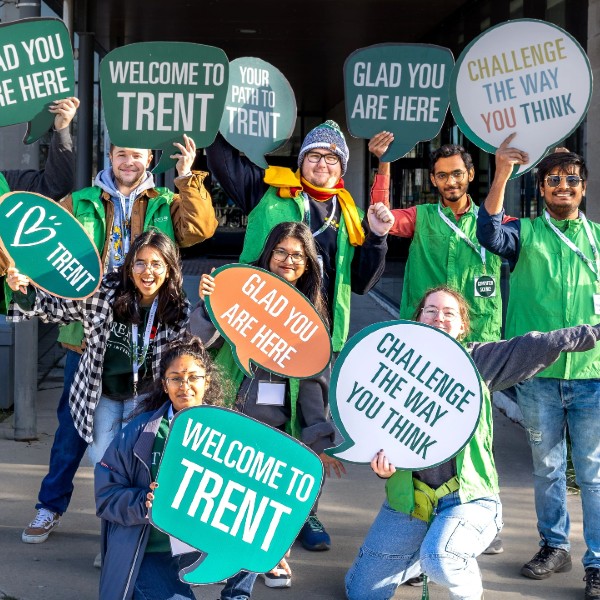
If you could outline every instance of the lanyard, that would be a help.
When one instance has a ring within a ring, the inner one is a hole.
[[[151,306],[147,323],[144,335],[144,339],[141,354],[138,350],[138,324],[131,324],[132,336],[132,349],[133,378],[134,396],[137,396],[138,371],[141,365],[144,364],[149,346],[150,338],[151,333],[158,304],[158,295],[154,300]]]
[[[480,256],[485,273],[486,265],[486,260],[485,249],[481,246],[477,247],[467,235],[453,222],[443,213],[440,203],[438,203],[438,213],[440,217],[458,236],[462,240]],[[473,211],[476,217],[479,211],[476,206],[473,206]]]
[[[337,195],[334,195],[333,197],[331,214],[326,218],[323,224],[318,231],[312,233],[314,238],[315,238],[328,228],[330,224],[334,218],[337,206]],[[310,229],[310,207],[309,198],[307,194],[303,192],[304,206],[304,220]]]
[[[121,236],[123,244],[123,257],[128,253],[130,246],[130,229],[131,211],[133,204],[131,201],[131,195],[127,198],[117,190],[117,192],[120,203],[122,214],[122,227]]]
[[[560,240],[564,243],[586,264],[596,277],[596,281],[600,284],[600,270],[598,249],[586,216],[579,210],[578,215],[581,220],[587,237],[592,250],[593,257],[593,261],[584,255],[581,249],[578,247],[568,238],[551,222],[549,213],[545,209],[544,215],[547,222],[552,231],[558,236]]]

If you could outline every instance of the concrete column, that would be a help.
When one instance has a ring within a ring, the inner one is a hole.
[[[586,122],[585,157],[589,172],[587,199],[587,214],[593,221],[600,222],[600,0],[589,0],[588,7],[588,30],[587,51],[591,64],[594,82],[594,90]]]

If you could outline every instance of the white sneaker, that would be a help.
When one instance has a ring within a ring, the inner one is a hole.
[[[42,543],[46,541],[50,534],[60,523],[60,515],[44,508],[39,508],[35,518],[22,533],[22,541],[25,543],[29,543],[33,544],[38,543]]]
[[[272,588],[284,588],[291,587],[291,576],[283,569],[278,568],[273,571],[259,574],[264,580],[266,586]]]
[[[94,568],[96,568],[101,569],[102,565],[102,558],[101,553],[98,553],[95,557],[93,564]]]

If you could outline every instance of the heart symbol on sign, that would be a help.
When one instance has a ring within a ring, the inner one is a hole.
[[[45,226],[39,227],[46,218],[46,213],[43,207],[39,206],[34,206],[27,211],[18,226],[12,246],[17,247],[33,246],[41,244],[53,238],[56,234],[56,230],[52,227]],[[35,241],[25,242],[21,242],[21,237],[30,238],[34,235],[47,232],[45,236],[41,239],[37,235]],[[27,223],[32,215],[34,222],[28,226]],[[37,210],[38,216],[33,215]],[[56,217],[50,217],[51,220]],[[60,226],[60,223],[55,224]]]

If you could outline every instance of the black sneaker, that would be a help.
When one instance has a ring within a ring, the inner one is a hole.
[[[572,565],[570,553],[565,550],[544,545],[534,556],[531,560],[522,567],[521,574],[526,577],[538,580],[549,578],[553,573],[566,572],[572,570]]]
[[[586,582],[585,595],[585,600],[596,600],[600,599],[600,569],[595,567],[590,567],[585,569],[585,574],[584,581]]]
[[[407,585],[415,587],[422,587],[424,578],[424,576],[422,572],[421,574],[415,577],[409,579],[404,582],[404,585]]]

